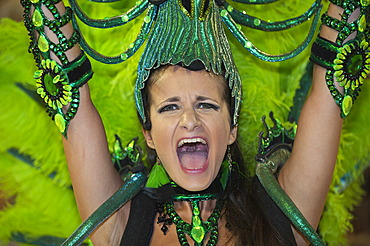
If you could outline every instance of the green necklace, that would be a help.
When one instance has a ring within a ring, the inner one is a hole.
[[[191,195],[186,197],[182,196],[178,201],[190,200],[192,207],[192,220],[191,224],[184,222],[174,209],[174,201],[164,203],[163,206],[164,212],[164,216],[168,215],[171,220],[176,226],[177,233],[179,241],[182,246],[189,246],[185,234],[188,234],[194,241],[196,246],[202,246],[207,234],[210,233],[209,239],[206,245],[211,246],[216,245],[218,241],[218,221],[220,217],[221,212],[225,202],[224,200],[217,199],[215,208],[210,217],[204,223],[200,217],[199,203],[201,200],[205,200],[204,197],[195,197]],[[212,199],[210,196],[208,199]]]

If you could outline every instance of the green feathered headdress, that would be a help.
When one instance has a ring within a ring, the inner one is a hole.
[[[241,100],[241,80],[231,54],[230,48],[222,23],[220,13],[214,1],[196,0],[190,1],[190,9],[185,8],[181,1],[175,0],[168,0],[160,5],[157,12],[155,23],[148,37],[147,44],[139,62],[138,73],[135,90],[135,97],[137,108],[142,119],[145,123],[144,106],[142,100],[141,91],[145,86],[145,82],[148,78],[151,70],[166,64],[181,64],[188,66],[195,61],[201,61],[207,71],[211,71],[215,74],[224,74],[225,79],[229,84],[235,104],[235,110],[233,113],[233,124],[237,124],[238,113]]]

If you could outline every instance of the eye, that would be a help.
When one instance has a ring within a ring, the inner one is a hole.
[[[164,112],[177,110],[179,109],[178,105],[174,104],[168,104],[170,105],[166,105],[162,107],[158,110],[159,113],[163,113]]]
[[[203,103],[199,103],[198,106],[199,109],[212,109],[216,111],[217,111],[221,108],[219,106],[211,103],[207,103],[201,102]]]

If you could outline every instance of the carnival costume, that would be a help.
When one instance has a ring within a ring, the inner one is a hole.
[[[282,21],[273,22],[248,15],[238,10],[225,1],[138,1],[133,9],[116,17],[97,20],[87,17],[75,1],[70,1],[73,12],[69,7],[62,16],[53,5],[59,1],[43,0],[22,0],[25,10],[26,26],[31,36],[31,49],[39,69],[33,74],[36,81],[37,92],[42,98],[42,104],[46,104],[47,111],[63,135],[68,137],[68,125],[78,110],[79,102],[78,88],[88,81],[92,75],[90,63],[84,53],[74,61],[68,61],[65,52],[79,43],[85,52],[94,59],[106,63],[117,63],[129,60],[147,39],[146,47],[140,60],[134,92],[137,110],[145,123],[144,108],[141,99],[141,92],[149,75],[150,71],[164,64],[179,64],[186,67],[191,66],[194,61],[201,61],[204,68],[216,74],[223,74],[229,85],[234,103],[233,124],[243,125],[245,122],[237,122],[239,113],[248,117],[242,117],[249,122],[255,109],[240,109],[241,95],[241,77],[247,77],[247,71],[242,72],[240,77],[232,58],[229,45],[221,23],[221,19],[235,37],[249,53],[265,61],[280,61],[294,57],[303,51],[313,37],[321,8],[318,0],[300,16]],[[332,1],[346,10],[341,21],[336,22],[326,15],[323,16],[323,23],[340,31],[336,44],[320,38],[314,43],[311,60],[328,69],[326,81],[333,98],[341,108],[343,118],[347,117],[361,89],[365,78],[370,68],[368,43],[369,3],[365,1]],[[275,126],[270,127],[265,123],[266,135],[261,135],[259,152],[257,156],[257,174],[266,190],[277,205],[298,229],[315,245],[323,245],[320,239],[289,199],[279,188],[273,174],[284,161],[288,154],[295,131],[286,131],[278,121],[271,117]],[[125,185],[79,228],[72,237],[66,241],[64,245],[74,245],[80,243],[107,217],[126,202],[136,196],[146,183],[145,191],[153,195],[152,188],[170,187],[171,192],[178,187],[169,180],[156,187],[148,184],[141,162],[141,155],[133,141],[126,148],[122,148],[120,141],[116,140],[113,155],[116,167],[127,176]],[[334,244],[347,228],[349,215],[346,206],[352,206],[361,193],[357,182],[365,165],[360,162],[369,158],[366,148],[358,150],[356,164],[351,159],[348,165],[340,158],[328,202],[327,209],[320,225],[321,235],[325,241]],[[192,237],[195,242],[202,246],[205,235],[210,232],[209,246],[217,243],[217,222],[222,206],[222,193],[186,194],[182,191],[171,195],[172,199],[179,200],[183,199],[192,201],[193,209],[192,224],[184,224],[167,201],[162,206],[174,223],[181,222],[176,224],[181,245],[186,245],[185,233]],[[59,193],[67,192],[68,188],[59,160],[51,160],[49,154],[43,156],[30,148],[21,148],[19,144],[6,143],[14,135],[4,136],[3,164],[8,175],[1,184],[8,192],[6,197],[14,197],[14,203],[0,213],[11,214],[11,209],[22,203],[22,189],[7,188],[6,184],[16,182],[17,175],[13,176],[8,172],[15,172],[9,164],[14,156],[40,170],[38,175],[48,174],[43,178],[57,181],[57,189],[63,189]],[[128,49],[115,56],[101,55],[88,45],[87,35],[81,36],[77,23],[74,19],[73,11],[87,25],[106,28],[125,24],[133,20],[147,9],[146,16],[142,18],[142,25],[135,40],[127,45]],[[291,28],[308,20],[313,17],[310,31],[305,33],[303,40],[291,52],[285,52],[281,55],[270,55],[258,49],[258,42],[252,42],[245,35],[240,25],[264,31],[276,31]],[[56,244],[64,240],[49,236],[68,237],[54,232],[39,234],[34,231],[10,228],[2,237],[39,244],[53,240]],[[348,215],[339,214],[334,219],[342,219],[346,223],[336,223],[338,227],[335,233],[327,229],[328,218],[334,210],[331,203],[344,196],[355,197],[340,208]],[[213,216],[216,222],[200,220],[197,209],[199,200],[219,198]],[[286,118],[289,107],[293,105],[289,118],[297,119],[298,100],[306,95],[303,85],[293,103],[293,95],[286,95],[288,103],[282,113],[278,111],[279,118]],[[345,131],[341,138],[355,138],[360,136],[364,146],[370,146],[370,140],[356,122],[366,122],[357,119],[348,124],[349,129],[359,129],[357,135]],[[227,187],[229,172],[227,162],[216,181],[224,192]],[[75,30],[70,39],[66,38],[60,27],[73,20]],[[351,23],[347,22],[349,16],[356,8],[362,8],[358,21]],[[52,42],[44,32],[45,25],[56,34],[59,42]],[[253,84],[252,79],[247,79],[243,86],[247,92],[262,86]],[[294,91],[298,86],[298,78],[290,78],[290,83],[282,85],[289,87],[288,91]],[[117,132],[126,137],[122,130],[130,131],[130,128],[122,129],[116,125],[108,129],[108,136],[112,132]],[[112,86],[117,88],[114,93],[122,94],[124,85],[118,85],[118,77],[112,80]],[[40,5],[46,6],[53,15],[55,20],[47,19]],[[241,1],[241,5],[271,3],[276,1]],[[277,96],[268,105],[279,104],[268,109],[279,108],[282,99]],[[334,86],[334,75],[344,89],[343,94]],[[344,44],[345,39],[355,30],[356,34],[355,40]],[[16,87],[33,96],[28,86],[20,84]],[[55,166],[51,165],[44,167],[37,162],[56,162]],[[247,70],[259,63],[254,60],[246,65]],[[55,54],[60,62],[53,61],[50,56],[50,51]],[[8,216],[0,217],[0,224],[6,223]],[[303,64],[295,73],[301,75],[304,71]],[[104,84],[105,95],[112,93]],[[348,150],[347,139],[341,147]],[[241,52],[233,54],[240,60]],[[121,70],[123,75],[129,74],[128,70]],[[46,177],[50,174],[56,172],[56,177]],[[165,225],[168,218],[164,216],[162,221]],[[253,99],[247,94],[245,101]],[[366,114],[357,114],[359,119]],[[61,109],[67,105],[67,112]],[[187,45],[190,39],[193,45]],[[241,128],[241,134],[247,135]]]

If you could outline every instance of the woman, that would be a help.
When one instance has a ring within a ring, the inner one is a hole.
[[[222,75],[217,75],[202,69],[179,65],[167,66],[154,71],[141,90],[144,103],[145,118],[141,117],[143,124],[143,131],[148,147],[156,151],[157,156],[171,180],[184,189],[197,192],[205,190],[217,179],[223,160],[228,156],[227,147],[235,143],[237,136],[237,122],[238,106],[232,105],[236,98],[225,86],[226,82]],[[337,152],[342,121],[340,113],[325,85],[325,69],[316,65],[314,69],[313,87],[300,116],[298,132],[291,156],[279,173],[278,179],[280,184],[312,226],[316,228],[320,218],[333,171]],[[64,146],[75,194],[81,217],[85,219],[121,186],[123,182],[111,163],[104,128],[97,112],[89,97],[88,85],[80,87],[81,96],[79,109],[68,127],[68,139],[64,139]],[[264,245],[274,242],[284,246],[285,238],[278,230],[269,231],[270,223],[263,219],[262,211],[253,208],[254,198],[246,196],[241,204],[245,205],[245,217],[251,217],[246,228],[234,225],[228,215],[235,214],[240,207],[232,208],[231,195],[227,194],[226,204],[217,223],[219,234],[218,239],[219,245],[250,243]],[[128,202],[118,212],[113,215],[92,234],[91,239],[95,245],[119,245],[129,219],[132,202]],[[195,228],[194,221],[200,217],[204,221],[211,215],[218,203],[213,199],[202,201],[198,204],[181,201],[173,203],[174,209],[183,221],[188,221]],[[177,245],[181,238],[175,234],[175,225],[168,225],[165,233],[161,232],[162,225],[156,221],[163,215],[157,214],[153,223],[153,233],[150,238],[150,245],[168,245],[172,242]],[[321,32],[322,37],[335,42],[337,32],[324,26]],[[343,10],[335,5],[331,5],[328,14],[339,19]],[[68,61],[73,61],[81,54],[75,45],[67,54]],[[194,241],[207,242],[209,235],[203,235],[205,239],[187,235],[186,239],[191,245]],[[306,245],[305,239],[293,228],[294,237],[298,245]],[[59,3],[56,8],[63,14],[63,6]],[[200,216],[194,210],[198,205],[200,210]],[[72,36],[68,31],[63,30],[67,37]],[[48,39],[57,38],[49,33]],[[262,235],[268,230],[269,236]],[[148,101],[144,101],[146,92]],[[244,180],[243,185],[248,186]]]

